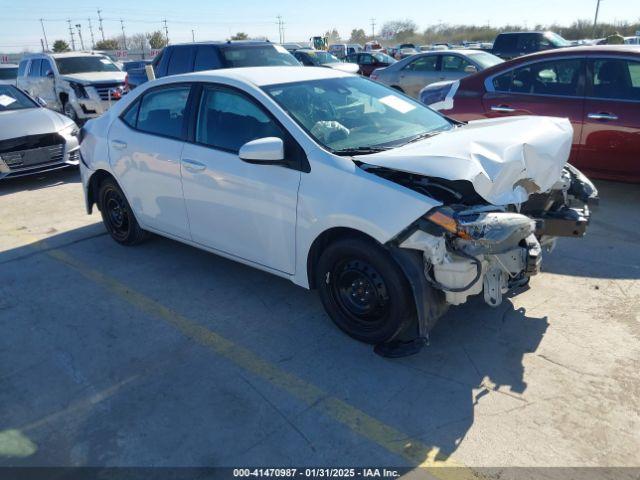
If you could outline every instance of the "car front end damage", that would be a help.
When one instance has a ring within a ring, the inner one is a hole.
[[[495,168],[492,177],[504,183],[499,189],[494,182],[487,182],[487,171],[444,178],[440,175],[429,175],[429,171],[445,172],[442,166],[448,159],[441,156],[433,160],[426,155],[419,170],[416,152],[411,152],[411,165],[400,160],[394,169],[390,158],[362,157],[355,162],[364,170],[422,194],[441,203],[411,224],[387,243],[386,247],[404,271],[412,287],[418,314],[418,330],[412,339],[376,347],[379,353],[390,356],[399,356],[411,353],[427,341],[430,331],[449,306],[463,304],[472,296],[481,295],[489,306],[498,307],[506,294],[528,284],[530,278],[540,272],[543,251],[552,251],[558,237],[581,237],[585,234],[591,215],[590,208],[598,203],[598,190],[577,168],[565,163],[569,150],[563,149],[556,155],[545,155],[542,148],[533,149],[531,145],[506,145],[506,150],[523,152],[522,168],[517,168],[518,158],[505,160],[505,168],[513,172],[511,178],[506,178],[505,169]],[[530,160],[543,158],[551,168],[534,172],[538,164]],[[467,171],[473,171],[475,164],[470,156]],[[491,158],[493,153],[486,147],[483,156]],[[437,167],[428,167],[432,160]],[[555,181],[549,178],[549,170]]]
[[[462,305],[472,296],[481,295],[488,306],[495,307],[500,306],[506,294],[528,284],[530,278],[540,272],[543,251],[552,251],[558,237],[583,237],[590,220],[590,207],[598,203],[598,190],[583,174],[569,164],[564,167],[560,178],[548,191],[530,195],[529,200],[521,204],[493,205],[478,195],[469,182],[444,180],[361,164],[361,168],[436,199],[443,203],[414,222],[385,245],[409,279],[414,295],[418,317],[418,331],[408,338],[376,347],[377,352],[386,356],[402,356],[414,353],[427,341],[431,330],[450,305]]]

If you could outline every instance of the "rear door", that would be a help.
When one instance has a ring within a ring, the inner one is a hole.
[[[583,124],[585,72],[585,57],[571,57],[532,62],[500,74],[488,77],[485,84],[486,92],[483,98],[483,107],[487,118],[518,115],[541,115],[568,118],[573,125],[574,135],[571,157],[572,163],[578,160]]]
[[[420,90],[429,84],[439,81],[441,75],[438,64],[439,56],[435,55],[426,55],[420,56],[405,66],[399,73],[399,85],[405,93],[416,98],[418,97]]]
[[[185,114],[191,87],[190,84],[170,84],[150,89],[130,106],[121,116],[112,123],[109,132],[109,149],[110,163],[141,225],[185,240],[190,238],[187,216],[183,198],[180,168],[180,160],[186,134]]]
[[[584,127],[582,131],[582,151],[576,165],[585,170],[601,177],[640,182],[640,60],[629,58],[602,57],[588,60],[588,84],[584,115]]]

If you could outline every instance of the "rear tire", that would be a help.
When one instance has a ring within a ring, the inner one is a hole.
[[[370,344],[389,342],[411,327],[416,325],[417,319],[415,304],[409,283],[397,264],[386,250],[372,241],[356,237],[339,240],[327,247],[318,260],[316,282],[324,308],[337,326],[350,336],[360,341]]]
[[[123,245],[130,246],[136,245],[142,242],[148,237],[148,233],[140,227],[124,194],[115,181],[110,178],[106,178],[100,185],[98,197],[98,203],[101,213],[104,225],[111,236],[115,241]]]

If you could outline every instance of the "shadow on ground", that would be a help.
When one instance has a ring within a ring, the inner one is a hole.
[[[20,191],[31,191],[58,186],[64,183],[81,183],[79,169],[74,167],[43,173],[31,176],[12,178],[8,178],[0,179],[0,196],[6,195]]]
[[[391,361],[373,355],[371,348],[349,339],[335,328],[325,314],[316,295],[279,278],[157,236],[138,248],[123,248],[110,240],[98,224],[49,238],[45,247],[31,245],[0,253],[0,327],[4,333],[0,342],[0,430],[25,436],[25,456],[5,455],[0,465],[250,465],[314,464],[318,465],[407,464],[407,460],[361,438],[335,419],[328,419],[321,406],[302,405],[261,376],[257,376],[193,343],[167,324],[85,279],[47,253],[57,249],[253,352],[277,367],[310,383],[431,448],[442,461],[455,451],[474,421],[474,408],[485,395],[500,395],[505,409],[522,405],[521,394],[528,388],[523,378],[523,356],[536,350],[548,325],[547,318],[533,318],[507,300],[499,310],[491,309],[478,300],[450,311],[433,332],[430,346],[414,357]]]

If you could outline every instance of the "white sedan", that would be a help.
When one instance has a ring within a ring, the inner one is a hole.
[[[594,187],[580,172],[566,165],[572,138],[571,124],[562,119],[518,117],[459,124],[388,87],[366,79],[326,68],[268,67],[221,70],[167,77],[136,89],[100,118],[90,121],[81,132],[81,170],[88,212],[97,204],[107,230],[119,244],[139,244],[150,231],[282,276],[305,288],[317,288],[328,314],[340,328],[356,339],[378,345],[380,354],[398,355],[417,350],[447,306],[464,303],[470,295],[483,294],[489,306],[499,305],[505,292],[524,284],[538,269],[542,245],[552,245],[555,236],[583,236],[589,217],[586,204],[598,195]]]

